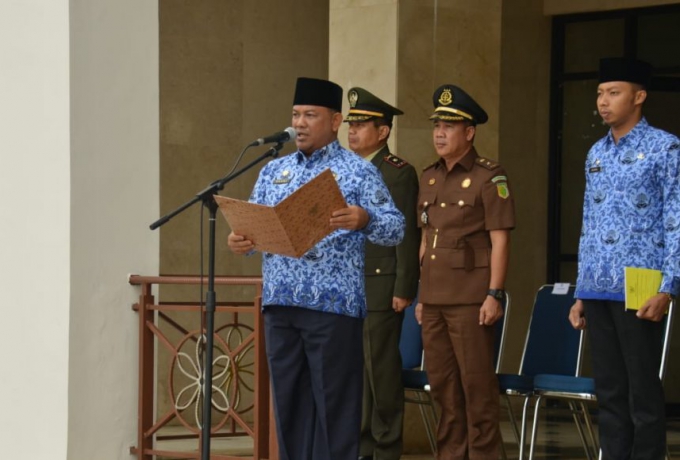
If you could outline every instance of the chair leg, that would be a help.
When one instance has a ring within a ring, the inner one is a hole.
[[[520,434],[517,426],[517,422],[511,402],[509,397],[507,394],[503,394],[504,398],[505,399],[509,417],[514,436],[518,445],[520,444]]]
[[[530,443],[529,460],[533,460],[535,448],[537,431],[538,427],[538,421],[542,396],[538,394],[535,404],[531,438]]]
[[[418,401],[417,403],[419,407],[427,435],[433,454],[436,454],[437,447],[434,432],[436,428],[437,422],[436,410],[435,409],[431,397],[424,398],[421,392],[415,391],[415,396]],[[430,414],[428,414],[425,406],[427,405],[430,409]]]
[[[585,432],[584,434],[582,423],[579,416],[579,411],[576,406],[574,402],[570,401],[568,403],[573,418],[587,458],[588,460],[592,460],[592,454],[589,446],[585,437]]]
[[[521,430],[519,442],[519,460],[524,460],[524,453],[526,445],[526,433],[528,417],[528,412],[529,406],[533,395],[526,395],[523,407],[521,425]]]
[[[581,408],[588,431],[589,436],[593,447],[593,451],[597,456],[597,452],[600,450],[599,446],[599,442],[594,432],[592,421],[585,402],[580,402]]]

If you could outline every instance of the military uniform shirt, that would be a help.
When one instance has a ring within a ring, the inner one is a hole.
[[[650,126],[644,118],[615,144],[611,132],[595,144],[588,153],[585,167],[586,187],[584,198],[582,230],[580,240],[576,298],[624,301],[624,266],[641,267],[662,270],[663,276],[659,291],[677,295],[680,288],[680,212],[679,141],[677,137]]]
[[[262,169],[249,201],[265,205],[274,206],[322,172],[330,168],[348,205],[357,205],[366,210],[369,216],[369,222],[365,228],[359,231],[339,229],[331,233],[300,258],[295,258],[268,253],[263,253],[263,305],[293,306],[356,317],[364,317],[366,313],[364,278],[364,251],[365,239],[380,245],[396,245],[401,241],[404,231],[404,217],[395,206],[385,185],[376,168],[353,153],[341,147],[337,140],[308,156],[299,151],[270,162]]]
[[[443,158],[426,169],[421,176],[418,204],[419,224],[426,234],[426,246],[421,265],[420,301],[424,303],[444,305],[455,304],[481,304],[486,297],[489,286],[491,245],[489,231],[511,229],[515,227],[514,199],[511,195],[506,172],[498,163],[479,156],[474,147],[448,172]]]

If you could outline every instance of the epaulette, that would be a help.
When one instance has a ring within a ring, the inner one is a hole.
[[[404,166],[408,165],[408,162],[407,162],[403,159],[393,154],[389,154],[384,157],[385,161],[393,166],[398,167],[396,168],[401,168]]]
[[[496,162],[487,158],[481,157],[476,158],[476,163],[481,166],[489,170],[497,169],[500,165]]]
[[[439,163],[439,160],[438,160],[434,162],[424,168],[423,167],[423,171],[427,170],[435,166]]]

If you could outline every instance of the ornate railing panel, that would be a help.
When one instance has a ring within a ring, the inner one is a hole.
[[[130,450],[140,460],[149,460],[153,458],[200,459],[203,388],[202,382],[205,335],[201,328],[182,321],[180,312],[194,312],[193,318],[201,318],[201,305],[182,302],[154,302],[153,285],[198,285],[207,281],[195,276],[144,276],[132,275],[128,282],[141,288],[139,300],[132,308],[139,314],[139,384],[137,445]],[[213,374],[211,444],[216,445],[214,441],[241,438],[252,439],[252,446],[235,453],[230,451],[228,445],[211,449],[211,460],[268,459],[270,450],[269,387],[260,310],[261,300],[261,277],[216,277],[215,285],[254,286],[256,294],[253,302],[218,302],[216,306],[213,357]],[[167,378],[168,407],[160,407],[157,378]],[[156,358],[161,353],[168,355],[167,364]]]

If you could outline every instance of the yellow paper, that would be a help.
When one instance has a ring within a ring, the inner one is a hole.
[[[625,306],[626,310],[639,310],[647,300],[657,294],[662,281],[662,272],[659,270],[634,267],[625,267]]]

